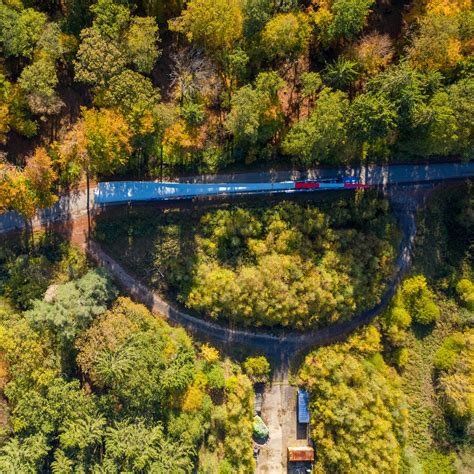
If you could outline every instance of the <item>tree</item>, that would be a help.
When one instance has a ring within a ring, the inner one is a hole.
[[[4,212],[12,210],[19,213],[24,218],[27,223],[34,217],[36,211],[34,193],[28,185],[27,181],[23,173],[14,167],[3,164],[0,164],[0,210]]]
[[[118,110],[123,113],[134,135],[144,135],[153,131],[153,108],[158,104],[160,97],[158,90],[153,88],[151,81],[142,75],[129,69],[125,70],[111,79],[107,88],[100,94],[96,97],[95,102],[105,107]]]
[[[121,114],[109,109],[88,109],[82,108],[82,118],[68,133],[60,146],[60,154],[66,162],[76,162],[85,173],[87,180],[87,208],[89,216],[89,189],[90,177],[103,173],[112,173],[127,162],[131,150],[130,141],[131,133],[127,123]]]
[[[319,73],[313,72],[306,72],[301,74],[300,78],[301,84],[301,94],[303,97],[312,99],[314,101],[318,92],[322,89],[323,85],[321,77]]]
[[[35,196],[35,203],[36,207],[42,209],[51,207],[57,200],[57,195],[52,191],[57,179],[57,175],[53,168],[53,163],[50,157],[44,148],[40,147],[35,149],[35,151],[27,160],[24,172],[25,179]]]
[[[370,9],[374,2],[373,0],[336,0],[327,2],[319,0],[312,2],[318,7],[317,11],[313,14],[317,27],[317,35],[319,40],[325,48],[339,40],[343,39],[352,40],[362,29],[366,23],[366,19],[371,11]]]
[[[258,357],[248,357],[243,364],[243,368],[249,377],[254,383],[263,382],[267,382],[269,377],[270,371],[270,365],[267,359],[263,356]]]
[[[320,163],[344,162],[348,158],[347,139],[347,114],[349,106],[347,95],[341,91],[333,92],[328,89],[323,89],[320,94],[315,104],[315,109],[310,113],[309,117],[305,118],[294,124],[284,139],[282,146],[284,153],[294,156],[305,164]]]
[[[142,471],[163,472],[174,472],[178,474],[184,474],[190,471],[193,465],[190,457],[194,454],[191,448],[180,443],[173,443],[166,439],[162,427],[158,425],[148,428],[143,421],[136,423],[122,422],[107,430],[105,457],[113,462],[122,471],[138,472]]]
[[[4,144],[7,140],[7,135],[9,131],[13,129],[20,134],[30,138],[35,135],[37,131],[37,124],[28,117],[28,107],[23,94],[19,86],[8,81],[6,76],[0,72],[0,143]]]
[[[445,70],[453,67],[461,58],[461,42],[459,38],[459,34],[458,23],[456,19],[445,15],[433,14],[429,14],[421,19],[418,34],[413,38],[413,43],[408,50],[408,56],[411,63],[414,67],[423,70]]]
[[[79,350],[77,361],[83,372],[95,387],[106,389],[122,404],[122,411],[130,416],[143,415],[147,414],[152,419],[161,410],[179,405],[179,401],[194,378],[194,357],[190,339],[181,331],[171,333],[169,327],[163,325],[162,321],[156,319],[143,306],[132,303],[129,299],[121,298],[111,310],[95,321],[76,343]]]
[[[434,155],[450,156],[458,154],[466,158],[471,157],[474,150],[471,138],[474,132],[474,127],[470,118],[474,112],[474,103],[472,99],[474,92],[474,82],[470,79],[464,79],[436,92],[427,106],[420,111],[420,119],[424,121],[426,128],[423,151],[427,156]]]
[[[126,36],[126,50],[129,56],[129,60],[137,69],[140,72],[149,74],[153,68],[154,64],[160,53],[157,46],[159,40],[158,27],[154,18],[146,17],[133,17]]]
[[[474,284],[471,280],[467,279],[461,279],[456,286],[456,291],[463,305],[471,311],[474,311]]]
[[[242,3],[244,22],[243,29],[245,38],[250,41],[255,41],[261,31],[271,18],[275,11],[274,4],[273,4],[267,0],[253,0],[249,1],[247,0]]]
[[[391,62],[394,53],[391,41],[389,36],[376,33],[372,33],[363,37],[362,37],[352,49],[352,55],[357,60],[365,74],[369,76],[374,76],[381,70],[387,67]]]
[[[421,275],[417,275],[405,280],[402,286],[402,294],[404,303],[413,320],[421,324],[429,324],[437,320],[440,314],[440,311],[433,300],[434,296],[433,292],[428,287],[427,282],[425,277]]]
[[[275,71],[268,73],[261,73],[257,76],[254,87],[247,85],[237,90],[231,100],[231,109],[225,123],[226,128],[233,136],[235,143],[244,150],[248,150],[251,158],[257,151],[259,145],[265,145],[274,135],[282,124],[282,112],[278,97],[278,92],[285,84]]]
[[[3,47],[6,56],[23,56],[28,58],[32,57],[35,46],[45,28],[47,19],[46,15],[31,8],[25,8],[15,9],[2,2],[0,5],[0,43]]]
[[[76,80],[87,83],[100,88],[107,86],[111,78],[121,73],[124,69],[127,61],[123,53],[114,42],[108,41],[95,28],[88,28],[81,31],[81,42],[78,52],[74,61],[75,75]]]
[[[261,34],[263,51],[271,58],[277,58],[294,60],[307,49],[311,33],[309,24],[306,16],[302,13],[282,13],[271,18],[265,26]]]
[[[98,0],[95,4],[91,5],[90,9],[94,16],[93,28],[105,39],[109,41],[119,41],[121,36],[127,27],[130,21],[130,12],[127,6],[123,5],[112,0]]]
[[[64,105],[64,104],[58,96],[55,89],[58,83],[58,79],[54,62],[50,58],[46,57],[33,62],[31,65],[25,67],[22,72],[18,82],[26,96],[29,105],[32,112],[36,114],[47,115],[57,114]]]
[[[172,31],[176,31],[184,34],[189,41],[194,43],[199,46],[203,47],[223,65],[225,63],[226,57],[233,48],[236,42],[242,37],[243,31],[243,20],[241,0],[191,0],[186,4],[186,8],[182,11],[180,16],[170,21],[169,26]]]
[[[474,415],[474,402],[473,397],[474,385],[473,381],[474,377],[474,352],[473,348],[474,338],[474,330],[469,330],[463,333],[458,332],[453,334],[444,340],[442,345],[435,355],[435,366],[440,371],[439,378],[439,388],[443,405],[448,414],[453,420],[457,424],[465,428]]]
[[[52,167],[52,162],[44,148],[37,148],[32,156],[27,159],[27,165],[23,171],[7,164],[0,163],[0,211],[8,211],[12,210],[19,213],[24,219],[28,230],[29,227],[33,245],[32,220],[38,210],[52,206],[58,197],[51,191],[57,177]]]
[[[33,308],[25,314],[32,326],[55,337],[60,347],[66,347],[66,343],[74,340],[76,336],[87,328],[96,317],[106,311],[107,306],[117,293],[112,285],[109,276],[103,271],[97,270],[89,272],[78,280],[60,285],[52,301],[36,300],[33,304]]]
[[[311,437],[318,448],[316,452],[316,470],[323,472],[366,472],[373,470],[380,472],[396,472],[400,462],[407,414],[400,378],[393,369],[385,364],[380,354],[373,354],[372,344],[366,352],[363,334],[357,343],[347,343],[319,349],[307,356],[299,374],[299,381],[309,390],[311,417]]]
[[[381,154],[385,152],[390,141],[390,135],[395,131],[397,114],[394,105],[390,102],[381,94],[366,93],[358,95],[351,104],[349,109],[348,120],[349,125],[348,129],[350,137],[359,145],[360,155],[363,161],[370,152]]]
[[[324,71],[324,78],[327,83],[332,86],[339,89],[344,90],[348,88],[351,89],[360,74],[359,70],[359,66],[356,61],[340,57],[333,63],[327,65]]]
[[[46,439],[43,435],[36,435],[20,440],[17,438],[13,438],[3,445],[0,451],[0,470],[4,472],[38,472],[42,467],[44,458],[47,454],[48,450]]]

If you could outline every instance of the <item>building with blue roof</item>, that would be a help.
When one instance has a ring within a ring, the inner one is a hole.
[[[307,391],[303,389],[298,389],[298,423],[310,423],[309,406],[309,397]]]

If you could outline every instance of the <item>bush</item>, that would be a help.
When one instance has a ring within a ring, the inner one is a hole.
[[[461,279],[456,286],[456,290],[462,304],[470,311],[474,311],[474,283],[467,279]]]
[[[269,435],[269,430],[265,423],[264,422],[259,416],[255,416],[253,423],[253,434],[255,438],[263,440],[263,439],[267,439]]]
[[[454,424],[463,430],[468,425],[474,414],[474,400],[472,396],[474,389],[474,330],[471,329],[463,333],[454,333],[444,341],[441,347],[435,355],[435,367],[440,371],[438,381],[438,388],[441,396],[440,398],[444,408]]]
[[[253,382],[256,383],[263,382],[261,383],[267,382],[269,377],[270,371],[270,364],[264,356],[258,357],[249,357],[244,361],[243,367],[246,373]]]
[[[438,451],[431,451],[423,463],[422,469],[424,474],[455,474],[456,471],[454,467],[454,463],[456,456],[452,453],[446,455]]]
[[[402,287],[402,293],[405,305],[413,320],[420,324],[426,325],[436,321],[439,317],[440,313],[439,309],[433,300],[434,296],[433,292],[428,287],[427,282],[425,277],[421,275],[417,275],[410,278],[405,281]]]

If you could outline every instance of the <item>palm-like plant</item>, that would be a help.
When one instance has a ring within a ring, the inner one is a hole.
[[[344,90],[351,88],[360,75],[360,70],[358,62],[354,60],[341,57],[339,57],[336,62],[327,65],[324,71],[324,78],[329,85],[338,89]]]

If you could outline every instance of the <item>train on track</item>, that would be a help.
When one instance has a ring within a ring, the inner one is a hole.
[[[319,180],[308,180],[260,183],[187,183],[132,181],[104,182],[98,183],[95,193],[95,204],[114,204],[145,201],[189,199],[199,197],[223,195],[239,195],[263,193],[289,193],[361,188],[368,188],[369,186],[362,184],[358,178],[353,176],[339,178]]]

